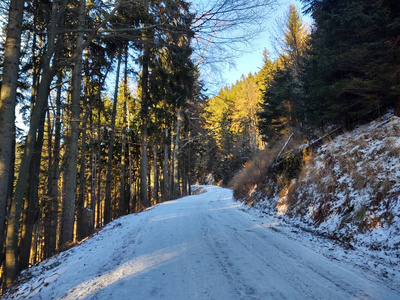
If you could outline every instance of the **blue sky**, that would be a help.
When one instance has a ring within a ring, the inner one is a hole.
[[[250,72],[255,73],[262,67],[263,61],[263,49],[267,49],[271,54],[274,50],[272,39],[277,26],[276,23],[283,19],[288,10],[290,5],[294,3],[300,13],[303,6],[300,1],[294,1],[278,0],[278,5],[275,11],[271,17],[265,21],[264,27],[267,29],[259,35],[255,40],[251,41],[251,46],[246,48],[244,53],[234,61],[236,67],[227,67],[222,74],[224,80],[227,86],[234,83],[240,78],[242,74],[246,75]],[[303,15],[303,22],[307,23],[311,23],[311,18]]]

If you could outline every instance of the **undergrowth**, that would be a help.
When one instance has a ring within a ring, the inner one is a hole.
[[[385,238],[387,247],[393,249],[400,246],[400,238],[394,232],[400,232],[400,155],[400,118],[392,117],[385,120],[376,121],[339,136],[324,144],[313,154],[310,148],[296,150],[296,145],[291,146],[290,151],[276,159],[282,144],[265,150],[232,180],[235,198],[246,202],[251,205],[255,202],[263,201],[274,208],[276,213],[298,218],[311,225],[342,239],[350,240],[357,234],[370,235],[369,246],[373,247],[374,241]]]
[[[285,148],[286,152],[281,153],[285,143],[285,138],[271,146],[270,146],[261,151],[254,159],[247,163],[245,167],[231,180],[230,185],[233,189],[234,197],[251,205],[255,201],[261,197],[272,198],[275,194],[289,186],[292,179],[297,177],[302,168],[305,159],[308,159],[310,154],[308,149],[302,150],[296,150],[302,142],[301,137],[296,137]]]

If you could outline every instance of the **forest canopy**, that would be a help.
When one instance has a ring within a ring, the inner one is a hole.
[[[279,37],[278,55],[272,57],[270,48],[264,52],[264,61],[258,72],[244,75],[235,84],[223,88],[214,96],[208,95],[204,72],[217,73],[219,62],[228,63],[239,48],[247,44],[259,33],[262,20],[270,16],[276,0],[193,1],[183,0],[52,0],[11,0],[0,4],[3,13],[0,54],[1,71],[0,110],[0,251],[1,280],[4,287],[10,286],[22,270],[74,245],[120,216],[141,211],[153,205],[191,193],[191,184],[199,183],[227,183],[264,149],[270,149],[294,137],[303,144],[339,126],[350,127],[376,116],[391,106],[400,116],[400,2],[392,0],[357,1],[303,0],[305,10],[314,20],[311,28],[303,23],[301,13],[293,4],[289,7]],[[22,115],[27,129],[23,131],[16,122]]]

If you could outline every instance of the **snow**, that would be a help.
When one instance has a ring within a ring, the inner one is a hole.
[[[396,290],[400,291],[400,125],[400,118],[389,113],[380,119],[339,136],[321,146],[306,165],[290,191],[284,197],[277,195],[271,199],[260,197],[255,201],[252,210],[267,219],[267,223],[273,223],[276,230],[298,241],[307,240],[311,243],[314,250],[324,255],[349,264],[355,265],[382,278]],[[281,214],[282,206],[285,206],[286,214]],[[256,191],[263,195],[262,191]]]
[[[211,186],[202,186],[198,194],[167,202],[140,213],[123,217],[112,222],[96,235],[73,248],[43,262],[24,273],[21,279],[28,278],[26,282],[20,284],[13,294],[4,295],[4,299],[194,299],[400,299],[400,293],[395,284],[376,274],[376,261],[371,260],[366,264],[353,265],[348,259],[335,255],[335,247],[326,240],[284,223],[282,217],[267,215],[233,200],[232,190]],[[349,254],[353,260],[357,260],[356,254]]]
[[[386,230],[384,235],[381,230],[379,243],[382,248],[391,248],[396,256],[400,256],[398,249],[400,245],[400,225],[397,221],[400,215],[400,168],[400,119],[389,114],[381,119],[359,127],[353,131],[344,134],[323,145],[314,155],[312,162],[306,166],[302,176],[297,181],[293,199],[301,199],[290,207],[298,211],[294,214],[301,215],[305,221],[307,216],[309,224],[317,225],[318,229],[331,234],[340,233],[352,238],[352,242],[376,248],[376,243],[369,238],[378,234],[374,230],[382,227]],[[281,204],[286,199],[280,199]],[[397,240],[398,245],[392,241]]]

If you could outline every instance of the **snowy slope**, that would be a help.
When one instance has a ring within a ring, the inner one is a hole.
[[[305,159],[306,164],[298,178],[292,181],[290,187],[270,198],[259,190],[255,190],[252,197],[258,199],[254,203],[254,210],[259,212],[282,233],[291,235],[292,231],[308,232],[306,239],[326,255],[371,270],[389,282],[393,283],[396,289],[400,291],[400,122],[400,118],[389,113],[379,119],[338,136],[320,147],[312,156]],[[302,236],[292,235],[296,239],[304,239]],[[321,238],[325,239],[324,243],[320,243]]]
[[[109,224],[99,234],[77,246],[34,267],[24,276],[32,278],[20,285],[13,295],[6,295],[5,299],[228,299],[400,299],[400,292],[387,285],[383,278],[377,277],[370,270],[352,266],[345,261],[338,261],[315,251],[307,240],[297,239],[302,233],[283,234],[275,229],[274,224],[250,211],[242,204],[233,201],[231,190],[208,186],[205,193],[165,203],[139,214],[126,216]]]
[[[289,192],[287,201],[288,213],[292,215],[302,215],[304,222],[316,225],[318,229],[347,240],[353,244],[363,245],[376,250],[381,249],[394,252],[400,259],[400,118],[392,116],[371,123],[339,136],[319,149],[311,163],[307,165],[299,179],[293,186]]]

